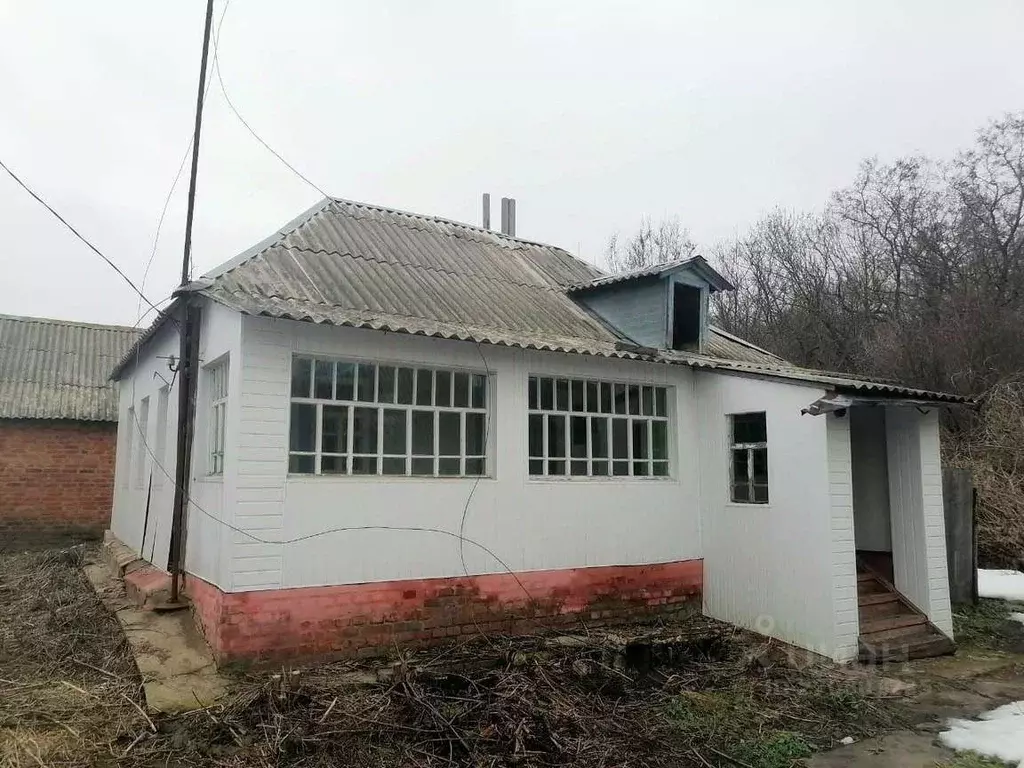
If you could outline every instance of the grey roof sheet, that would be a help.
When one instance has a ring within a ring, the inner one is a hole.
[[[126,327],[78,323],[38,318],[0,315],[0,418],[63,419],[90,421],[117,421],[117,404],[115,391],[108,377],[113,367],[141,334],[138,330]]]
[[[325,199],[265,240],[211,272],[189,290],[247,314],[517,347],[691,365],[695,367],[843,386],[877,386],[893,395],[918,391],[851,378],[821,379],[827,374],[796,368],[776,355],[712,327],[705,355],[640,348],[628,342],[569,295],[572,290],[637,277],[644,270],[612,277],[559,248],[512,237],[462,223],[338,199]],[[650,275],[705,261],[697,257],[654,268]],[[132,361],[128,353],[113,374],[117,377]],[[157,323],[176,312],[174,304]]]
[[[694,271],[706,280],[717,290],[731,290],[735,288],[725,277],[720,274],[700,255],[695,255],[686,258],[655,264],[624,272],[609,274],[602,274],[594,278],[569,286],[568,292],[582,292],[630,281],[641,280],[688,268]]]

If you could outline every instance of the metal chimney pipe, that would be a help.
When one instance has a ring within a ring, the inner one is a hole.
[[[482,200],[482,224],[483,228],[489,230],[490,228],[490,213],[491,215],[490,197],[489,193],[483,193]]]
[[[509,218],[507,234],[514,237],[516,236],[516,200],[513,198],[509,198],[508,204],[509,210]]]
[[[501,234],[508,234],[509,218],[509,199],[504,197],[501,200]]]

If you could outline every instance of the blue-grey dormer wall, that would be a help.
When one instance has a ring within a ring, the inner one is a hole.
[[[670,314],[668,300],[668,282],[662,278],[654,278],[640,283],[614,284],[576,299],[589,308],[627,339],[643,346],[662,349],[667,347]]]

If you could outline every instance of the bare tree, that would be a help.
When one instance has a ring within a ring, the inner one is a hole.
[[[614,272],[623,272],[686,258],[694,254],[697,246],[692,239],[689,232],[676,217],[666,218],[655,224],[649,217],[645,217],[637,231],[624,240],[617,233],[610,238],[605,253],[609,268]]]

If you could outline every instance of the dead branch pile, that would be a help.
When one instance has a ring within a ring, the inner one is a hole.
[[[1019,568],[1024,564],[1024,376],[1017,376],[994,386],[986,395],[974,428],[965,435],[951,441],[947,459],[950,464],[971,469],[978,494],[978,523],[979,559],[982,566]]]
[[[0,555],[0,765],[96,765],[114,762],[108,743],[125,733],[137,731],[148,723],[139,707],[141,681],[120,626],[99,601],[82,574],[83,548]]]

